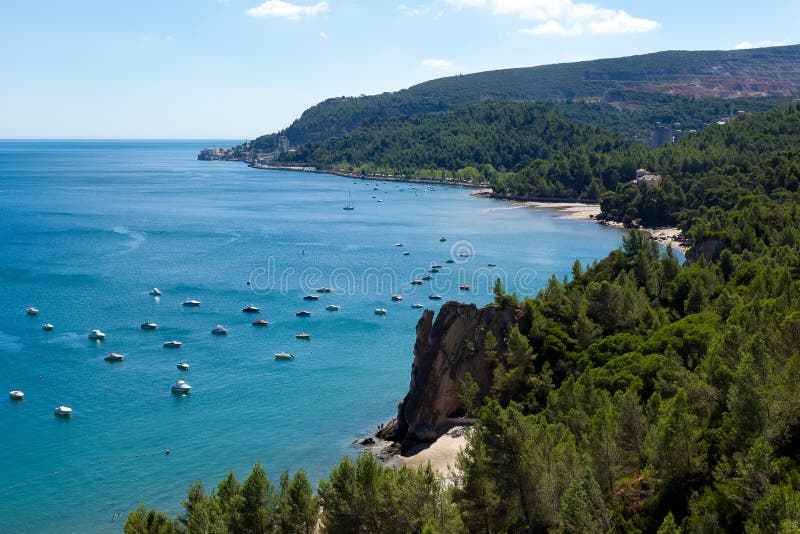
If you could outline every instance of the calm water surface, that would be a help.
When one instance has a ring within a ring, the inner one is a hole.
[[[563,278],[576,258],[587,264],[620,245],[621,233],[599,225],[557,219],[550,210],[512,209],[510,204],[468,196],[470,190],[369,182],[324,175],[254,170],[237,163],[197,162],[194,155],[210,142],[0,142],[0,389],[0,531],[122,531],[122,522],[111,522],[113,513],[125,515],[142,501],[176,515],[187,486],[197,478],[212,486],[231,469],[243,478],[258,458],[274,480],[283,469],[305,468],[315,484],[344,455],[358,454],[349,442],[392,417],[409,384],[418,302],[434,309],[450,298],[487,304],[493,278],[503,276],[508,287],[524,295],[535,293],[552,273]],[[252,301],[270,326],[256,329],[240,308]],[[432,262],[446,267],[422,287],[407,282],[425,275]],[[193,387],[189,397],[172,396],[169,386],[180,377]],[[334,289],[314,303],[301,298],[323,284]],[[52,409],[62,403],[75,409],[71,420],[56,419]],[[107,340],[95,343],[86,337],[93,327],[105,331]],[[295,361],[277,362],[271,356],[279,350],[295,354]],[[11,402],[4,391],[23,389],[25,401]],[[185,347],[173,351],[161,347],[167,339],[180,339]],[[214,336],[209,332],[218,322],[231,330],[229,336]],[[126,355],[124,362],[109,363],[102,359],[110,351]],[[199,309],[180,306],[187,297],[203,301]],[[159,323],[157,331],[141,331],[144,319]],[[341,210],[350,190],[356,210]],[[37,318],[24,314],[30,304],[42,310]],[[147,294],[154,285],[164,292],[158,300]],[[191,363],[188,373],[175,368],[179,360]],[[295,339],[298,332],[312,333],[311,342]],[[313,314],[305,320],[294,315],[304,308]],[[45,321],[56,325],[51,333],[40,329]],[[445,296],[441,302],[427,299],[431,292]],[[330,303],[341,305],[339,312],[324,311]],[[458,291],[461,283],[473,285],[469,293]],[[405,296],[402,302],[389,301],[395,292]],[[387,308],[387,316],[375,315],[374,308]]]

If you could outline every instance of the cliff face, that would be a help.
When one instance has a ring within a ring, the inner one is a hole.
[[[460,408],[459,385],[466,372],[470,372],[480,388],[480,398],[488,392],[492,383],[494,364],[485,358],[484,343],[486,332],[491,330],[498,342],[497,351],[504,350],[509,331],[518,323],[520,312],[517,308],[501,309],[493,305],[479,308],[473,304],[464,304],[450,301],[444,304],[433,322],[434,313],[430,309],[424,312],[417,325],[417,340],[415,344],[410,389],[399,407],[394,439],[400,441],[431,441],[437,438],[437,430],[449,416]]]

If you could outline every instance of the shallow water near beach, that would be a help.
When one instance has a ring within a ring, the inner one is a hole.
[[[422,310],[411,308],[415,302],[435,310],[448,299],[488,304],[494,279],[502,276],[509,290],[532,296],[553,273],[564,278],[577,257],[585,264],[601,258],[621,244],[621,232],[584,221],[558,219],[558,213],[547,209],[511,209],[511,204],[469,196],[469,189],[355,180],[328,175],[255,170],[238,163],[195,161],[197,151],[212,142],[74,142],[0,142],[0,387],[25,391],[24,402],[0,401],[0,531],[121,531],[126,514],[142,501],[176,515],[189,484],[199,478],[210,488],[232,468],[243,479],[258,458],[274,481],[283,469],[305,468],[314,484],[344,455],[359,453],[350,443],[392,417],[409,384],[416,324]],[[169,386],[180,377],[192,385],[191,396],[171,395]],[[444,268],[421,287],[407,282],[425,275],[433,262]],[[61,403],[74,409],[71,419],[57,419],[52,410]],[[333,288],[314,302],[302,299],[321,285]],[[108,335],[102,342],[88,340],[87,333],[96,327]],[[182,349],[166,350],[161,344],[173,338],[184,342]],[[274,361],[273,354],[282,350],[295,355],[294,361]],[[126,355],[123,362],[106,362],[102,358],[111,351]],[[145,319],[157,322],[158,330],[145,332],[138,327]],[[240,312],[250,302],[262,308],[258,316]],[[231,330],[226,337],[209,333],[217,323]],[[197,309],[180,306],[189,297],[203,302]],[[250,326],[257,317],[271,322],[267,328]],[[350,192],[355,211],[341,210]],[[25,307],[35,305],[42,314],[26,316]],[[147,294],[155,285],[164,293],[159,299]],[[179,360],[191,363],[189,372],[176,369]],[[299,332],[311,333],[310,342],[294,338]],[[42,332],[42,323],[54,323],[53,332]],[[295,317],[299,310],[311,311],[311,318]],[[341,305],[340,311],[325,311],[327,304]]]

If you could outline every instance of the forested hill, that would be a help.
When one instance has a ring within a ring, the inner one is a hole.
[[[732,232],[714,214],[733,209],[752,195],[778,202],[798,200],[800,169],[800,106],[795,105],[758,114],[744,116],[724,125],[715,125],[672,144],[640,153],[638,159],[641,165],[665,177],[657,186],[638,186],[630,181],[619,183],[614,191],[604,194],[601,203],[604,213],[613,218],[654,226],[681,223],[686,230],[693,226],[698,240],[732,236]],[[698,216],[712,214],[706,221],[712,226],[697,225]]]
[[[603,110],[611,112],[615,109],[639,109],[642,100],[653,94],[668,95],[676,102],[688,102],[697,97],[722,98],[784,96],[800,93],[800,45],[757,49],[726,51],[668,51],[629,57],[500,70],[448,77],[426,82],[401,91],[369,96],[332,98],[308,109],[291,126],[280,132],[260,137],[253,142],[253,148],[274,149],[278,135],[286,135],[293,146],[319,141],[347,134],[368,119],[376,119],[440,111],[490,99],[524,100],[545,99],[572,99],[609,102],[614,105]],[[680,119],[666,114],[662,119],[673,123]],[[629,94],[639,94],[631,103]]]
[[[283,159],[289,163],[370,173],[416,175],[455,178],[476,181],[496,181],[499,175],[520,171],[533,162],[537,162],[546,182],[535,191],[540,195],[577,196],[587,192],[594,176],[603,176],[609,156],[627,151],[634,143],[599,128],[574,123],[538,104],[517,102],[492,101],[468,106],[451,111],[381,120],[371,120],[349,135],[316,144],[308,144]],[[570,168],[548,174],[543,168],[561,164]],[[599,181],[589,195],[598,198],[604,187]]]

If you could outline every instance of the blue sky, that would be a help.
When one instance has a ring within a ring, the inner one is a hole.
[[[330,96],[370,94],[401,89],[425,80],[458,73],[637,54],[669,49],[699,50],[800,43],[800,1],[771,1],[663,1],[599,0],[587,4],[576,0],[423,0],[385,1],[325,0],[139,0],[135,1],[83,0],[28,0],[0,2],[0,138],[249,138],[285,127],[308,107]]]

